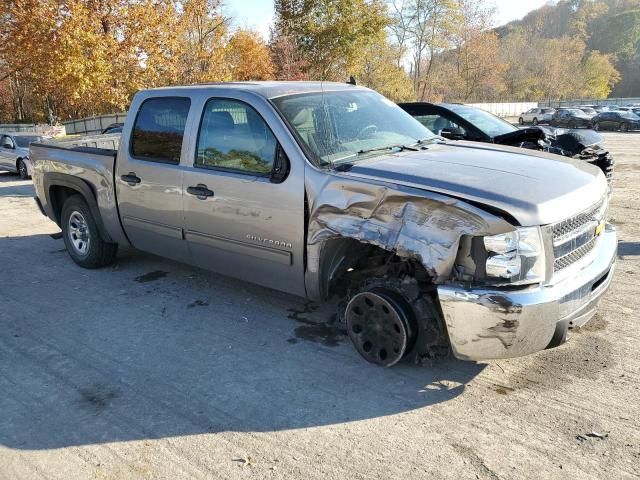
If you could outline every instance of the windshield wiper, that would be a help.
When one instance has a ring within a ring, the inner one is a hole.
[[[380,151],[398,149],[398,151],[419,151],[419,148],[413,146],[397,144],[392,144],[394,145],[389,145],[385,146],[372,148],[368,149],[364,149],[357,152],[358,155],[360,155]]]

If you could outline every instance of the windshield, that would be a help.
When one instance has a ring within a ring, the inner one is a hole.
[[[584,116],[585,114],[582,110],[576,109],[567,109],[569,110],[565,110],[572,115],[579,116]]]
[[[30,144],[36,142],[40,142],[43,138],[39,136],[16,136],[15,139],[17,146],[21,148],[28,148]]]
[[[640,117],[639,117],[634,113],[626,111],[623,111],[619,112],[620,116],[628,119],[635,120],[640,120]]]
[[[450,109],[465,120],[473,125],[484,133],[491,137],[497,136],[513,132],[518,130],[515,126],[492,114],[483,110],[471,107],[455,105],[457,106],[451,106]]]
[[[273,99],[273,103],[290,124],[320,165],[334,164],[345,160],[352,161],[386,153],[392,150],[419,144],[423,141],[439,138],[398,106],[378,93],[364,90],[354,91],[335,91],[320,93],[308,93],[289,95]]]

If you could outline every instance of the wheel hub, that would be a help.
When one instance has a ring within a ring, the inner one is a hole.
[[[80,212],[75,211],[70,215],[68,225],[69,237],[74,248],[79,254],[84,255],[88,254],[90,240],[89,233],[89,228],[85,218]]]
[[[414,336],[414,331],[411,320],[411,309],[399,294],[381,289],[362,292],[352,298],[346,308],[346,320],[348,333],[357,351],[368,361],[382,366],[389,367],[398,363],[409,349]]]

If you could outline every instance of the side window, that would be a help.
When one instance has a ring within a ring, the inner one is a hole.
[[[252,107],[241,101],[222,99],[210,99],[205,106],[199,132],[195,163],[195,167],[230,170],[262,175],[272,171],[277,145],[277,140],[266,123]]]
[[[1,139],[0,140],[0,146],[4,148],[8,148],[13,149],[14,147],[14,143],[11,138],[11,137],[7,135],[3,135]]]
[[[139,110],[134,125],[131,143],[131,154],[136,158],[151,161],[174,164],[179,164],[185,127],[190,105],[190,98],[168,98],[154,98],[144,101]]]

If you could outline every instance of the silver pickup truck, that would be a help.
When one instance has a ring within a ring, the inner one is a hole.
[[[339,298],[340,318],[357,351],[370,362],[389,367],[406,358],[419,361],[451,352],[459,359],[480,360],[521,356],[564,343],[569,328],[580,326],[590,319],[612,279],[617,246],[616,233],[606,220],[609,187],[600,169],[560,156],[469,142],[449,142],[431,132],[389,100],[371,90],[347,84],[300,82],[255,82],[164,88],[140,92],[135,95],[116,150],[75,142],[78,146],[50,143],[32,144],[31,157],[38,206],[61,227],[69,256],[82,267],[95,268],[114,262],[118,245],[126,245],[317,301]]]

